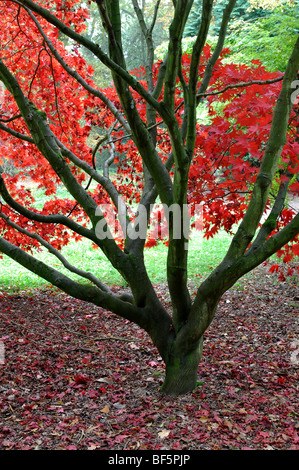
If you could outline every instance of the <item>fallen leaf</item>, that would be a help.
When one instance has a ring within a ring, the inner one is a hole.
[[[170,430],[162,430],[162,431],[158,433],[158,436],[162,439],[163,439],[169,436],[170,432]]]
[[[106,414],[109,413],[110,409],[108,405],[107,405],[102,409],[99,411]]]
[[[205,417],[201,417],[200,419],[199,417],[199,421],[202,423],[205,423],[209,421],[209,418]]]

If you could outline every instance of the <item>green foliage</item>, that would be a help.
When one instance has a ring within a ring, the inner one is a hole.
[[[184,37],[192,37],[196,36],[197,33],[199,28],[201,17],[201,3],[203,3],[199,0],[195,0],[192,8],[189,15],[188,21],[187,21],[184,33]]]
[[[286,64],[297,37],[299,29],[298,21],[299,9],[299,1],[295,0],[290,6],[290,2],[284,1],[276,7],[269,9],[265,8],[268,4],[263,5],[257,8],[255,4],[252,7],[252,1],[243,1],[239,0],[236,5],[230,22],[229,29],[226,39],[225,46],[230,48],[232,55],[229,60],[242,63],[248,63],[258,58],[269,71],[285,70]],[[184,35],[185,39],[188,43],[191,53],[191,47],[189,43],[193,43],[194,38],[198,31],[201,19],[201,0],[195,0],[194,5],[190,13],[188,22],[187,22]],[[212,46],[216,41],[221,22],[223,9],[226,3],[224,0],[220,0],[215,5],[213,11],[213,17],[210,32],[209,42]],[[283,42],[280,38],[284,38]]]

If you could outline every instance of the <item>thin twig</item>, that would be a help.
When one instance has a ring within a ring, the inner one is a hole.
[[[7,123],[19,118],[23,116],[20,114],[16,114],[18,115],[13,116],[10,118],[5,119],[1,118],[0,117],[0,122],[4,122]]]
[[[142,341],[141,339],[137,338],[124,338],[109,336],[106,337],[90,338],[92,341],[99,341],[112,340],[125,342],[129,342]]]

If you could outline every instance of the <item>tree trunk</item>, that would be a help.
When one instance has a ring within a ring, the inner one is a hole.
[[[194,349],[189,351],[188,353],[181,351],[176,351],[174,346],[174,351],[170,354],[169,358],[166,362],[166,373],[163,385],[162,386],[162,392],[170,396],[179,396],[191,392],[195,389],[197,382],[197,378],[198,366],[202,356],[202,348],[203,342],[201,338],[197,343]]]

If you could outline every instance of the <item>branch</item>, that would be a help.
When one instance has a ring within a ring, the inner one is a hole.
[[[48,223],[59,224],[64,226],[70,229],[74,232],[96,243],[98,241],[94,232],[78,224],[71,219],[63,215],[58,214],[46,215],[37,213],[30,210],[26,208],[12,198],[7,189],[4,181],[2,176],[0,174],[0,193],[6,203],[16,211],[28,219],[34,221],[44,223]]]
[[[122,105],[130,126],[134,142],[142,159],[144,166],[146,167],[157,187],[161,200],[167,204],[171,204],[173,195],[173,191],[172,182],[156,149],[156,144],[150,133],[146,128],[139,113],[128,82],[114,70],[113,75],[114,85],[118,94],[121,99]],[[109,43],[109,48],[112,59],[122,68],[126,65],[122,49],[120,30],[120,20],[117,2],[109,2],[106,12],[103,8],[102,2],[98,1],[98,5],[102,14],[103,20],[107,27]],[[152,107],[157,110],[161,110],[161,106],[159,102],[143,97],[147,103],[147,112]],[[118,47],[114,47],[116,41]]]
[[[109,195],[113,201],[115,203],[119,194],[116,189],[112,182],[108,177],[100,175],[97,171],[86,162],[77,156],[70,150],[56,137],[57,144],[61,150],[62,155],[68,159],[78,167],[80,168],[96,181],[98,183],[102,185]]]
[[[78,157],[61,143],[58,138],[56,138],[58,145],[61,149],[62,155],[69,159],[73,163],[87,173],[91,178],[85,190],[89,187],[92,179],[99,183],[106,191],[109,196],[113,202],[115,206],[118,213],[125,217],[124,219],[120,218],[120,221],[123,232],[128,223],[127,208],[125,204],[118,191],[109,177],[107,169],[109,162],[105,162],[106,168],[104,168],[104,175],[101,175],[93,168],[86,162],[82,160]],[[98,208],[97,211],[99,214],[100,208]],[[71,211],[72,213],[77,204]]]
[[[280,231],[272,236],[263,244],[258,246],[255,251],[246,252],[242,259],[246,261],[247,268],[245,273],[253,269],[260,264],[265,260],[274,254],[291,240],[296,237],[299,233],[299,214],[297,214],[287,226],[286,226]]]
[[[142,309],[111,294],[103,291],[97,287],[89,285],[81,284],[49,266],[3,238],[0,237],[0,251],[14,260],[29,270],[65,292],[75,298],[89,302],[111,311],[126,319],[136,323],[144,328],[147,323],[146,312]]]
[[[202,97],[213,96],[218,95],[225,92],[226,90],[236,88],[242,87],[246,87],[252,85],[263,85],[275,83],[283,80],[284,76],[284,74],[279,77],[273,79],[265,80],[254,80],[247,82],[239,82],[241,83],[231,84],[226,86],[220,90],[212,92],[201,93],[197,93],[197,97]]]
[[[154,13],[153,17],[152,22],[149,28],[149,33],[152,34],[157,18],[158,12],[160,5],[161,0],[157,0],[155,7]]]
[[[174,106],[175,93],[176,87],[176,82],[179,65],[179,62],[181,54],[181,42],[184,29],[190,10],[192,6],[193,0],[181,1],[183,0],[178,0],[175,8],[173,20],[170,26],[169,31],[170,34],[168,50],[168,57],[166,69],[164,93],[163,103],[169,111],[173,110]]]
[[[213,69],[222,51],[226,35],[228,23],[232,12],[236,4],[236,0],[229,0],[229,1],[223,12],[223,15],[219,34],[217,43],[213,53],[206,67],[204,77],[199,88],[198,93],[200,95],[206,91],[211,79]]]
[[[61,153],[78,167],[87,173],[91,177],[85,190],[87,190],[92,180],[93,179],[103,186],[107,193],[111,198],[118,212],[125,215],[124,222],[128,224],[126,215],[127,213],[127,209],[115,186],[108,176],[102,176],[86,162],[82,160],[74,154],[61,143],[58,138],[55,139],[61,149]],[[33,138],[20,133],[4,125],[0,121],[0,129],[8,133],[17,138],[34,144]],[[71,219],[68,218],[78,204],[77,202],[76,204],[67,217],[65,217],[63,222],[54,221],[52,217],[56,217],[56,215],[50,217],[52,219],[48,222],[61,223],[64,225],[68,224]],[[73,227],[72,229],[77,233],[80,233]],[[46,223],[48,220],[39,220]],[[113,145],[113,141],[110,141],[111,145]],[[122,228],[125,229],[121,221]],[[32,218],[27,215],[26,217],[33,219]],[[16,210],[21,213],[19,209]],[[96,148],[98,150],[98,144]],[[93,241],[97,243],[94,239]],[[88,238],[90,238],[89,234]]]
[[[28,142],[34,144],[34,142],[33,138],[24,134],[18,132],[13,129],[9,128],[11,127],[6,126],[0,122],[0,129],[4,131],[21,140],[27,141]]]
[[[157,75],[156,84],[154,90],[152,94],[153,97],[158,100],[158,98],[159,98],[163,88],[167,67],[168,54],[167,53],[164,59],[159,68],[158,77]]]
[[[61,180],[68,191],[81,206],[91,221],[95,230],[98,223],[105,219],[101,210],[90,195],[80,184],[75,177],[61,153],[55,136],[49,127],[45,113],[41,113],[24,95],[17,81],[0,59],[0,76],[5,85],[12,94],[21,112],[27,126],[34,140],[36,146],[47,160]],[[119,258],[126,257],[113,238],[107,225],[107,237],[98,239],[96,243],[100,246],[114,266],[119,263]]]
[[[196,40],[193,46],[191,59],[189,79],[189,87],[191,92],[195,94],[198,80],[198,69],[200,61],[201,54],[206,41],[211,21],[213,4],[213,0],[203,0],[201,23]]]
[[[276,199],[271,211],[266,220],[263,224],[259,232],[254,241],[247,252],[247,255],[249,255],[258,247],[264,243],[267,238],[275,228],[277,219],[283,208],[285,200],[287,195],[290,178],[284,182],[280,185]]]
[[[10,122],[23,116],[20,114],[18,114],[10,118],[5,118],[7,119],[0,118],[0,122]]]
[[[147,26],[145,22],[143,13],[139,5],[137,0],[132,0],[133,5],[141,30],[146,42],[147,48],[147,54],[146,73],[147,77],[148,89],[152,94],[154,88],[153,81],[152,72],[152,68],[154,57],[154,47],[152,35],[152,29],[150,30]],[[157,6],[159,6],[159,1],[156,5],[155,11],[157,11]],[[155,23],[154,19],[152,27]]]
[[[89,217],[91,221],[96,222],[95,216],[96,204],[88,193],[82,187],[78,182],[60,153],[55,136],[51,130],[48,123],[46,114],[38,110],[25,96],[18,82],[12,73],[8,69],[0,59],[0,77],[6,87],[11,93],[21,113],[37,147],[52,167],[70,193],[81,205]]]
[[[210,25],[212,15],[213,1],[211,0],[204,0],[202,8],[202,16],[200,28],[195,42],[193,46],[189,75],[188,94],[188,112],[186,117],[187,119],[187,127],[186,150],[191,162],[194,151],[196,136],[196,128],[197,118],[196,113],[197,97],[196,93],[199,76],[198,77],[198,72],[202,51],[206,41]]]
[[[110,144],[110,156],[108,157],[104,163],[103,174],[104,177],[108,179],[109,179],[109,168],[114,161],[115,157],[115,147],[112,139],[111,138],[111,134],[113,131],[115,127],[117,120],[110,128],[107,132],[108,139],[107,142],[109,146]]]

